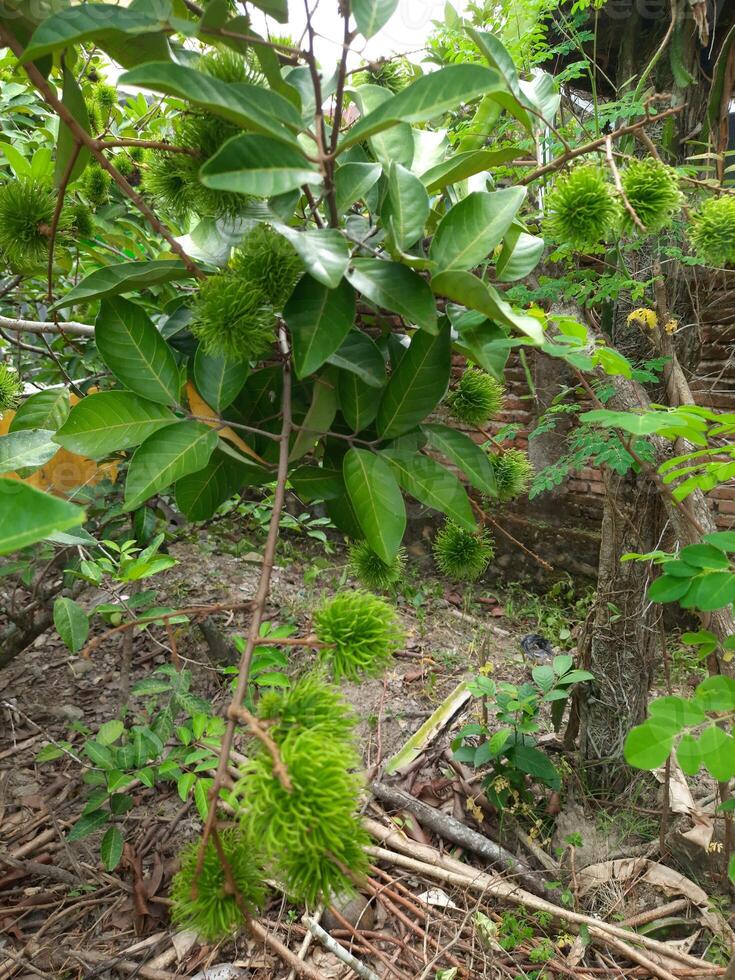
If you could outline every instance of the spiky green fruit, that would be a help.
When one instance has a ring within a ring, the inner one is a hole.
[[[208,940],[219,940],[230,936],[244,924],[243,913],[236,897],[227,891],[225,873],[213,840],[208,839],[201,872],[197,877],[196,870],[200,845],[198,839],[186,846],[181,855],[181,866],[172,883],[171,897],[173,901],[171,916],[173,921],[184,928],[194,929]],[[253,841],[242,829],[219,831],[219,840],[237,890],[249,914],[256,914],[265,904],[266,891],[262,881],[263,873]]]
[[[14,409],[19,402],[23,386],[16,372],[9,367],[5,362],[0,362],[0,413],[10,409]]]
[[[94,103],[98,109],[103,125],[107,122],[112,111],[118,104],[118,90],[113,86],[103,82],[99,82],[94,85],[92,92],[92,96]]]
[[[385,562],[370,546],[366,541],[358,541],[351,545],[349,551],[349,568],[352,575],[358,579],[366,588],[381,591],[385,591],[398,582],[403,574],[406,554],[404,549],[400,549],[390,564]]]
[[[234,273],[248,279],[264,293],[270,306],[275,310],[280,312],[288,299],[299,277],[303,271],[303,264],[290,242],[266,224],[258,223],[252,229],[233,255],[231,266]]]
[[[566,243],[577,249],[588,249],[608,238],[618,218],[619,208],[612,188],[601,169],[593,164],[583,164],[558,177],[546,197],[544,227],[545,236],[561,244]]]
[[[325,739],[319,727],[309,729],[293,729],[277,746],[293,787],[290,793],[274,774],[272,756],[263,749],[255,752],[246,767],[238,787],[244,809],[243,824],[251,838],[258,841],[276,877],[280,879],[292,898],[312,906],[339,893],[354,891],[354,885],[346,870],[359,875],[368,870],[364,847],[369,841],[358,820],[357,813],[361,780],[349,770],[359,767],[359,758],[352,745],[341,740]]]
[[[47,260],[51,228],[57,200],[55,191],[47,184],[31,178],[22,178],[9,181],[0,187],[0,255],[15,273],[31,274],[44,266]],[[70,224],[69,209],[63,208],[58,225],[57,238],[61,237]]]
[[[71,226],[79,237],[89,237],[93,234],[94,228],[94,221],[93,214],[89,207],[82,202],[77,202],[72,205],[70,210],[71,220]]]
[[[475,581],[483,574],[495,553],[490,535],[485,531],[472,532],[448,521],[436,535],[433,546],[433,553],[436,564],[443,574],[456,581]]]
[[[209,52],[201,57],[197,65],[198,70],[227,83],[237,83],[264,84],[264,76],[257,66],[257,62],[251,57],[244,57],[231,49],[224,47]]]
[[[502,503],[520,496],[528,487],[533,477],[534,468],[527,454],[521,449],[511,448],[490,455],[490,460],[494,473],[497,493],[497,497]]]
[[[448,395],[447,400],[453,415],[460,421],[473,426],[484,425],[501,410],[504,391],[504,386],[490,375],[480,369],[470,368],[464,372],[456,386]]]
[[[109,173],[97,164],[92,163],[87,166],[80,181],[83,194],[90,203],[96,207],[102,205],[108,200],[112,179]]]
[[[317,728],[325,739],[348,741],[352,736],[357,720],[352,708],[344,701],[338,689],[327,682],[320,671],[304,673],[289,689],[265,692],[258,701],[258,716],[271,723],[270,734],[279,745],[292,731]]]
[[[135,165],[130,156],[127,153],[123,152],[115,155],[112,162],[116,168],[123,176],[128,177],[136,170]]]
[[[404,634],[394,608],[385,600],[368,592],[358,591],[342,593],[325,603],[314,615],[314,631],[319,640],[328,645],[318,651],[320,660],[330,665],[335,679],[341,678],[356,679],[362,674],[376,674],[383,670],[404,641]]]
[[[621,185],[628,201],[645,227],[647,234],[656,234],[669,224],[673,216],[681,208],[682,196],[678,186],[678,177],[672,169],[654,158],[647,158],[631,161],[621,172]],[[628,232],[634,230],[635,225],[627,209],[623,208],[621,212],[622,228]]]
[[[376,85],[387,89],[395,95],[421,75],[420,70],[405,57],[397,57],[368,64],[363,71],[359,72],[355,77],[354,82],[356,86],[367,84]]]
[[[232,361],[247,361],[257,359],[275,340],[275,316],[262,290],[249,279],[236,274],[231,268],[207,278],[201,285],[192,306],[193,319],[189,328],[208,354],[223,355]]]
[[[690,236],[698,257],[708,265],[719,268],[735,263],[735,198],[731,196],[724,196],[717,198],[710,198],[692,218]]]

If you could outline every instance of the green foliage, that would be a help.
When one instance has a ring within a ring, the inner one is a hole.
[[[244,917],[238,896],[248,915],[255,914],[264,906],[266,894],[257,857],[258,850],[255,841],[240,829],[219,831],[218,838],[232,881],[239,894],[233,895],[228,889],[228,880],[214,841],[211,837],[204,848],[204,859],[200,874],[196,873],[200,847],[198,839],[187,845],[181,853],[181,866],[172,883],[171,897],[173,901],[172,920],[184,929],[194,929],[207,940],[216,941],[228,936],[244,925]]]
[[[603,171],[595,164],[580,164],[556,179],[546,198],[544,228],[545,236],[559,243],[565,243],[576,249],[586,250],[609,238],[619,216],[619,205],[615,198],[613,189],[606,179]]]
[[[208,354],[221,355],[236,361],[249,361],[262,354],[275,339],[275,316],[285,303],[302,269],[301,261],[288,241],[264,225],[256,225],[236,252],[225,270],[210,277],[202,284],[194,300],[191,329]]]
[[[47,183],[29,177],[6,181],[0,188],[0,258],[15,272],[25,274],[38,273],[44,266],[48,258],[49,239],[56,203],[56,193]],[[59,221],[59,231],[63,234],[69,227],[69,210],[64,208]]]
[[[327,602],[314,614],[314,630],[318,640],[328,645],[318,651],[320,660],[330,665],[336,680],[342,677],[355,680],[360,673],[377,674],[389,664],[393,655],[402,646],[404,634],[393,607],[383,599],[364,591],[344,592]]]
[[[386,562],[372,550],[368,542],[363,540],[355,542],[350,546],[349,555],[349,565],[350,571],[366,588],[379,591],[384,591],[395,585],[401,578],[404,572],[406,554],[404,549],[400,549],[391,562]]]
[[[0,413],[9,409],[13,409],[18,405],[23,389],[22,383],[17,373],[4,361],[0,361]]]
[[[447,400],[453,414],[459,421],[476,426],[483,426],[501,410],[505,386],[482,370],[471,368],[464,372],[456,386],[450,393]]]
[[[257,751],[248,764],[237,788],[244,808],[243,825],[251,838],[258,841],[276,876],[283,880],[291,897],[312,906],[337,894],[354,891],[354,885],[345,868],[360,876],[367,870],[367,858],[363,849],[369,840],[355,817],[359,799],[360,778],[350,771],[360,764],[352,744],[327,738],[318,727],[291,730],[277,746],[293,786],[292,792],[286,789],[274,773],[272,756],[264,750]]]
[[[477,580],[484,572],[494,555],[492,540],[488,532],[472,532],[448,521],[436,535],[433,546],[434,559],[441,573],[454,580],[470,582]]]
[[[99,165],[92,163],[86,168],[80,182],[82,192],[87,201],[94,207],[100,206],[108,200],[112,182],[110,174]]]
[[[529,486],[534,473],[533,466],[526,452],[516,448],[511,448],[492,453],[489,457],[494,471],[498,501],[505,502],[514,499],[524,493]]]
[[[690,237],[699,258],[708,265],[720,267],[735,263],[735,198],[730,195],[707,200],[692,218],[690,229]]]
[[[646,233],[650,235],[656,234],[670,224],[675,213],[680,209],[683,198],[678,186],[678,178],[674,170],[652,157],[629,162],[621,173],[621,184],[627,199],[646,229]],[[634,226],[632,218],[626,209],[621,209],[621,219],[624,230],[630,232]]]

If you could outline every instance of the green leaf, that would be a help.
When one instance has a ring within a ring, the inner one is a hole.
[[[676,750],[677,760],[682,770],[686,775],[693,776],[698,772],[702,763],[702,759],[698,739],[688,734],[684,734],[680,740]]]
[[[421,179],[430,194],[446,186],[463,180],[470,176],[499,166],[523,155],[522,148],[508,147],[496,150],[473,150],[454,154],[447,159],[437,164],[421,174]]]
[[[542,238],[522,232],[517,237],[512,245],[507,238],[496,263],[496,274],[498,282],[512,282],[525,278],[536,266],[545,248],[545,244]]]
[[[543,328],[538,319],[532,316],[517,312],[506,302],[494,288],[467,271],[447,271],[432,277],[431,287],[435,294],[442,295],[472,310],[477,310],[493,321],[513,328],[525,334],[538,344],[543,343]]]
[[[696,608],[705,612],[712,611],[729,606],[735,599],[735,573],[722,571],[704,574],[692,580],[691,587],[684,598],[680,600],[683,608]]]
[[[532,778],[539,779],[553,789],[559,789],[561,785],[561,780],[558,772],[547,756],[540,750],[532,746],[524,744],[516,744],[508,754],[514,766],[520,770],[529,774]]]
[[[652,770],[664,764],[671,752],[673,744],[673,739],[678,730],[676,726],[671,724],[664,720],[651,719],[631,730],[625,740],[624,749],[625,758],[629,764],[639,769]]]
[[[58,446],[52,441],[54,433],[50,430],[38,429],[25,429],[0,436],[0,474],[14,472],[25,468],[36,469],[52,458],[58,450]]]
[[[453,206],[440,221],[431,244],[429,255],[441,271],[472,269],[484,261],[503,238],[513,222],[516,214],[525,197],[525,188],[518,187],[489,192],[474,192]]]
[[[96,4],[83,4],[65,9],[44,19],[33,34],[22,56],[22,62],[37,61],[44,56],[60,49],[91,40],[104,48],[106,41],[112,41],[124,51],[126,42],[132,37],[150,32],[161,33],[169,26],[167,16],[160,16],[155,5],[149,8],[142,6],[121,7],[115,4],[100,3]],[[164,6],[160,11],[167,12]]]
[[[404,251],[416,242],[423,234],[430,209],[428,194],[422,182],[409,170],[397,163],[392,162],[388,174],[388,195],[382,213],[383,224],[389,229],[398,248]]]
[[[274,477],[269,471],[260,467],[240,462],[217,448],[205,467],[177,480],[175,490],[176,506],[191,521],[200,521],[207,520],[213,516],[219,506],[231,497],[244,486],[255,486],[272,481]]]
[[[193,421],[181,421],[156,431],[136,450],[129,465],[125,488],[125,511],[134,510],[152,496],[188,474],[204,468],[207,464],[218,442],[217,431],[202,423]]]
[[[83,172],[90,158],[89,150],[82,146],[77,153],[77,144],[68,127],[61,122],[59,128],[56,151],[54,183],[58,188],[66,176],[68,184],[74,182]],[[62,61],[62,104],[87,134],[91,133],[87,107],[80,88],[73,73],[66,64]],[[67,177],[67,170],[75,152],[75,161]]]
[[[735,680],[725,676],[714,676],[708,678],[697,686],[695,693],[695,699],[705,712],[729,712],[735,710]]]
[[[177,404],[179,397],[181,378],[173,352],[141,307],[127,300],[118,298],[103,300],[95,325],[95,338],[98,351],[105,364],[123,385],[141,396],[159,404]]]
[[[70,398],[68,390],[63,387],[49,389],[35,393],[25,400],[18,409],[9,426],[9,433],[31,429],[55,430],[65,422],[70,410]]]
[[[382,131],[368,139],[368,147],[373,156],[386,171],[394,161],[407,167],[411,166],[415,149],[412,129],[407,122],[395,125],[391,124]],[[392,92],[378,85],[368,84],[357,87],[353,94],[362,116],[366,118],[393,99]],[[369,201],[369,208],[374,211],[373,201]]]
[[[436,307],[431,290],[424,279],[407,267],[398,263],[374,258],[360,258],[354,260],[353,265],[348,269],[347,278],[356,289],[378,307],[389,310],[402,316],[410,323],[416,324],[431,333],[435,333],[437,329]]]
[[[719,549],[726,552],[735,552],[735,531],[721,531],[711,533],[704,536],[702,540],[706,543],[710,544]]]
[[[448,387],[450,368],[450,327],[447,321],[436,336],[420,331],[413,335],[410,345],[394,371],[380,401],[377,418],[378,433],[384,438],[393,438],[414,428],[432,411],[444,395]]]
[[[206,821],[209,806],[209,791],[213,783],[213,779],[209,778],[198,778],[194,787],[194,800],[201,820]]]
[[[91,273],[49,308],[51,312],[73,305],[129,292],[137,292],[145,288],[177,280],[191,278],[191,274],[179,259],[174,260],[152,260],[140,262],[124,262],[99,269]]]
[[[341,215],[357,201],[364,198],[367,193],[375,184],[381,176],[382,170],[380,163],[347,162],[337,168],[334,179],[337,211]]]
[[[378,32],[388,21],[395,11],[399,0],[353,0],[351,7],[359,32],[368,39]]]
[[[93,740],[85,742],[84,751],[94,766],[108,770],[113,770],[115,761],[111,749]]]
[[[466,492],[456,476],[434,459],[422,454],[389,449],[381,451],[381,456],[387,459],[402,488],[411,496],[427,506],[444,513],[451,521],[472,532],[476,531],[477,527],[470,502]]]
[[[441,453],[462,471],[471,485],[476,489],[494,497],[497,493],[493,468],[486,453],[464,433],[439,423],[430,423],[421,426],[434,449]]]
[[[66,597],[59,597],[54,601],[53,614],[54,624],[61,638],[69,650],[73,653],[77,653],[85,645],[89,632],[89,620],[84,610],[73,599]]]
[[[700,725],[707,719],[700,705],[696,702],[673,695],[654,699],[649,705],[649,714],[651,718],[664,719],[681,728]]]
[[[125,727],[122,721],[116,719],[105,723],[100,728],[95,739],[104,746],[110,746],[119,739],[125,731]]]
[[[42,492],[18,480],[0,477],[0,555],[9,553],[40,541],[55,531],[64,531],[82,524],[85,518],[84,510],[65,501]]]
[[[240,135],[230,138],[200,169],[200,180],[206,186],[214,189],[251,195],[262,198],[276,196],[298,188],[305,184],[320,184],[321,175],[298,148],[287,146],[269,137],[257,135]]]
[[[310,450],[314,445],[318,438],[329,430],[337,411],[337,374],[334,368],[328,367],[321,374],[315,378],[311,405],[295,438],[289,456],[289,461],[298,459]]]
[[[340,284],[349,263],[349,246],[343,234],[337,229],[326,228],[302,231],[275,222],[272,227],[288,240],[303,260],[307,272],[315,279],[330,289],[336,289]]]
[[[398,123],[418,123],[432,118],[447,110],[454,110],[460,104],[492,91],[499,91],[503,88],[500,76],[497,72],[478,65],[465,64],[447,66],[418,79],[398,94],[385,101],[351,128],[341,142],[339,148],[340,152],[357,143]]]
[[[335,499],[344,493],[344,485],[341,472],[331,468],[307,465],[301,465],[289,474],[289,479],[299,497],[306,502],[318,499],[325,500]]]
[[[99,460],[113,452],[138,445],[158,429],[177,421],[172,412],[164,406],[140,397],[132,392],[115,390],[85,396],[71,411],[69,416],[54,437],[55,442],[72,452]]]
[[[653,581],[649,587],[648,592],[648,599],[653,602],[658,602],[663,603],[675,601],[681,598],[688,592],[691,585],[690,579],[686,578],[680,578],[665,574]]]
[[[701,569],[724,570],[729,569],[730,561],[726,553],[711,544],[705,543],[698,544],[689,545],[681,549],[680,558],[687,564]]]
[[[195,355],[193,369],[194,380],[199,393],[207,404],[219,414],[233,402],[242,389],[249,374],[249,365],[245,362],[229,360],[223,356],[207,354],[200,344]]]
[[[368,335],[357,329],[352,329],[337,351],[326,359],[328,363],[355,374],[366,384],[374,388],[382,388],[386,381],[385,362],[376,344]]]
[[[292,337],[294,361],[297,377],[302,378],[312,374],[333,354],[337,351],[349,333],[355,317],[356,306],[354,289],[344,280],[334,289],[329,288],[306,273],[298,282],[282,312]]]
[[[399,550],[406,525],[405,507],[399,486],[387,462],[377,455],[365,450],[351,448],[345,455],[343,462],[343,476],[348,495],[361,528],[372,549],[386,562],[391,562]]]
[[[303,127],[298,111],[287,99],[266,87],[243,83],[228,83],[190,68],[169,61],[142,65],[122,75],[118,82],[179,97],[240,127],[266,137],[273,137],[272,143],[281,150],[286,143],[296,148],[295,134]]]
[[[83,815],[77,820],[68,833],[67,839],[70,843],[84,838],[98,830],[109,820],[109,813],[104,810],[97,809],[91,813]]]
[[[552,663],[552,667],[557,677],[561,677],[568,673],[574,662],[573,657],[568,654],[562,654],[554,657]]]
[[[699,749],[701,757],[701,761],[713,777],[719,782],[727,782],[735,773],[735,739],[716,725],[712,725],[702,731],[699,737]]]
[[[354,433],[360,432],[373,422],[376,416],[379,402],[375,388],[365,382],[356,374],[350,371],[343,370],[339,372],[338,391],[340,409],[345,420]]]

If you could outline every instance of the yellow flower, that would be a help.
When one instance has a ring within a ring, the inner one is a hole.
[[[677,331],[678,327],[678,320],[671,318],[664,324],[664,329],[667,334],[673,334]]]
[[[628,324],[635,323],[652,330],[658,325],[658,319],[655,311],[644,308],[637,308],[630,313],[627,318]]]

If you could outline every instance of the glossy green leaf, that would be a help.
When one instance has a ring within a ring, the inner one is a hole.
[[[725,676],[713,676],[706,679],[697,686],[695,693],[696,702],[707,712],[729,712],[735,710],[735,680]]]
[[[244,129],[272,138],[276,144],[296,144],[294,133],[303,127],[296,109],[287,99],[266,87],[243,83],[229,83],[198,71],[169,61],[142,65],[120,76],[121,83],[176,96],[225,119]]]
[[[704,729],[699,736],[699,749],[702,763],[714,778],[719,782],[727,782],[735,773],[735,739],[715,724]]]
[[[298,495],[303,501],[308,502],[319,499],[324,500],[331,500],[341,496],[344,492],[344,484],[341,471],[325,467],[309,465],[303,465],[298,467],[289,474],[289,480]]]
[[[26,429],[0,436],[0,474],[11,473],[28,468],[36,469],[50,460],[58,450],[58,446],[52,441],[54,433],[50,430],[38,429]]]
[[[659,602],[663,603],[675,601],[683,597],[688,591],[690,587],[690,580],[686,578],[681,578],[668,575],[662,575],[651,583],[648,590],[648,599],[653,602]]]
[[[161,259],[139,262],[122,262],[115,265],[101,268],[91,273],[51,306],[50,310],[55,311],[72,305],[130,292],[137,292],[148,287],[192,277],[180,260],[165,260]]]
[[[532,316],[515,311],[500,295],[494,288],[468,271],[448,271],[432,277],[431,286],[436,295],[442,295],[470,309],[483,313],[488,319],[513,328],[528,336],[536,343],[540,344],[543,340],[543,329],[539,320]]]
[[[542,238],[524,232],[520,234],[512,245],[505,243],[496,263],[496,274],[499,282],[513,282],[524,278],[535,268],[543,253],[545,244]]]
[[[100,459],[113,452],[138,445],[156,430],[172,423],[177,419],[168,408],[143,398],[130,391],[110,391],[88,395],[73,407],[66,421],[55,435],[54,441],[69,451],[95,459]]]
[[[400,485],[408,494],[427,506],[443,513],[453,522],[470,531],[475,531],[477,527],[470,502],[466,492],[456,476],[434,459],[419,453],[403,452],[389,448],[380,454],[388,461]]]
[[[418,123],[434,117],[447,110],[454,109],[460,104],[492,91],[501,91],[503,83],[498,73],[478,65],[466,64],[447,66],[421,77],[368,114],[348,132],[341,142],[339,149],[343,150],[397,123]]]
[[[206,521],[214,515],[218,507],[245,486],[261,485],[274,479],[274,475],[264,468],[239,462],[217,448],[208,462],[204,467],[177,480],[175,488],[175,498],[178,509],[191,521]]]
[[[337,412],[337,371],[331,367],[327,367],[314,379],[312,399],[309,409],[295,438],[289,456],[289,461],[299,459],[311,449],[319,438],[329,430]]]
[[[10,433],[31,429],[40,429],[55,430],[64,423],[70,411],[70,398],[68,390],[63,387],[45,389],[26,398],[17,410],[9,426]]]
[[[684,734],[680,740],[676,750],[677,760],[682,770],[686,775],[693,776],[698,772],[702,763],[702,759],[698,739],[688,734]]]
[[[96,741],[105,746],[113,745],[122,736],[125,731],[125,726],[123,722],[118,719],[113,719],[103,724],[97,733]]]
[[[683,728],[702,724],[706,719],[705,714],[698,702],[672,695],[652,700],[649,706],[649,714],[651,718],[664,719]]]
[[[672,725],[664,720],[651,720],[635,727],[627,735],[624,746],[624,752],[625,758],[629,764],[639,769],[652,770],[664,764],[670,755],[673,745],[673,739],[678,730],[676,725]]]
[[[432,242],[429,255],[441,271],[472,269],[484,261],[501,241],[515,219],[516,214],[525,197],[525,188],[518,187],[489,192],[473,192],[451,208],[440,222]]]
[[[690,566],[702,569],[723,570],[730,568],[730,561],[726,553],[709,543],[700,543],[686,546],[680,550],[680,559]]]
[[[110,826],[104,835],[100,847],[100,854],[105,869],[109,872],[113,871],[119,863],[122,856],[124,844],[124,839],[120,830],[115,826]]]
[[[351,9],[359,31],[364,37],[369,39],[385,25],[394,13],[398,4],[398,0],[352,0]]]
[[[684,608],[695,608],[705,612],[713,611],[728,606],[735,601],[735,573],[722,571],[703,574],[692,580],[690,588],[680,602]]]
[[[338,229],[326,228],[302,231],[279,223],[273,223],[274,229],[288,239],[302,259],[307,272],[316,280],[331,289],[337,289],[344,275],[349,261],[349,248],[347,240]]]
[[[519,770],[528,774],[534,779],[540,780],[552,788],[558,790],[561,786],[561,780],[558,772],[549,758],[540,750],[531,745],[521,743],[514,746],[508,754],[513,765]]]
[[[383,438],[394,438],[416,427],[436,406],[447,390],[450,368],[450,326],[446,322],[437,335],[431,335],[423,331],[415,333],[408,348],[393,373],[381,399],[377,417],[377,430]]]
[[[439,423],[422,424],[422,431],[426,433],[433,448],[441,453],[463,472],[470,484],[476,489],[491,496],[495,496],[497,492],[493,468],[486,453],[464,433]]]
[[[702,540],[706,543],[710,544],[719,549],[726,552],[735,552],[735,531],[721,531],[717,532],[713,532],[704,536]]]
[[[509,147],[496,150],[474,150],[453,154],[446,159],[422,173],[420,178],[430,193],[435,192],[443,187],[460,181],[477,173],[494,168],[509,162],[523,155],[524,151],[520,148]]]
[[[388,175],[388,195],[382,213],[383,222],[390,231],[399,249],[405,250],[415,243],[423,234],[430,209],[428,194],[422,182],[409,170],[397,163],[391,163]]]
[[[73,599],[66,597],[60,597],[55,600],[53,608],[53,618],[55,627],[66,646],[73,653],[77,653],[85,645],[89,632],[89,620],[84,610]]]
[[[355,434],[360,432],[374,421],[377,414],[379,400],[375,388],[365,382],[354,372],[342,370],[339,375],[338,392],[340,409],[345,420]]]
[[[386,171],[393,161],[410,168],[415,148],[411,126],[406,122],[385,127],[383,131],[374,134],[367,140],[370,153]],[[366,118],[393,99],[392,93],[384,87],[372,84],[360,85],[354,92],[353,96],[360,110],[362,117]],[[375,210],[373,202],[367,201],[370,210]]]
[[[84,838],[98,830],[108,822],[109,818],[109,813],[105,810],[98,809],[88,814],[81,816],[71,828],[67,836],[68,842],[73,842]]]
[[[204,468],[207,464],[218,442],[216,430],[197,421],[182,421],[158,430],[136,449],[129,465],[125,488],[125,511],[134,510],[152,496],[188,474]]]
[[[95,325],[95,339],[98,351],[103,361],[120,383],[132,391],[151,401],[161,404],[174,404],[178,402],[181,383],[181,377],[172,351],[141,306],[121,298],[103,300]]]
[[[343,462],[343,476],[348,495],[361,528],[372,549],[386,562],[392,561],[400,547],[406,524],[405,506],[399,486],[387,462],[377,455],[366,450],[351,448],[345,455]]]
[[[386,382],[385,363],[383,357],[374,341],[366,334],[360,330],[352,328],[338,350],[327,359],[328,363],[355,374],[366,384],[374,388],[381,388]]]
[[[85,516],[83,509],[58,498],[42,492],[18,480],[0,477],[0,555],[9,553],[35,543],[56,531],[64,531],[82,524]]]
[[[245,194],[263,198],[279,195],[300,187],[305,184],[319,184],[322,178],[315,166],[308,161],[298,148],[288,146],[269,137],[257,135],[240,135],[230,138],[200,169],[200,180],[206,186],[214,189]]]
[[[344,214],[356,201],[363,199],[369,190],[376,184],[382,173],[381,163],[346,162],[337,168],[335,175],[335,189],[337,210],[340,215]]]
[[[64,179],[69,183],[75,181],[83,172],[90,158],[89,150],[85,147],[80,147],[77,153],[77,144],[68,127],[62,123],[59,127],[55,160],[54,183],[58,188]],[[90,134],[90,124],[87,107],[79,85],[72,70],[63,62],[62,67],[62,103],[86,133]],[[67,169],[76,153],[75,159],[70,171]]]
[[[246,382],[250,369],[246,362],[229,360],[223,356],[207,354],[200,344],[195,355],[193,369],[194,379],[197,390],[207,404],[219,414],[234,401]]]
[[[402,316],[410,323],[415,324],[432,333],[437,331],[437,320],[435,302],[428,284],[416,273],[405,266],[395,262],[372,258],[355,259],[347,274],[347,278],[357,290],[378,307],[389,310]]]
[[[343,280],[334,290],[327,287],[306,273],[298,282],[283,311],[284,318],[291,334],[295,367],[297,376],[303,378],[313,373],[340,347],[352,327],[356,312],[355,292],[351,285]]]

